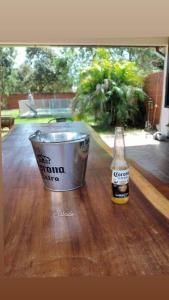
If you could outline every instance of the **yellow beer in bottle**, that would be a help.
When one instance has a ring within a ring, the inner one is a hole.
[[[121,204],[127,203],[129,199],[129,170],[127,161],[125,159],[125,151],[124,136],[124,132],[123,127],[116,127],[115,130],[114,151],[114,155],[113,160],[111,164],[112,176],[112,200],[114,203]]]

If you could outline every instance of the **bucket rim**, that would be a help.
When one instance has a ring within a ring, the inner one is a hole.
[[[90,138],[90,134],[89,133],[73,131],[59,131],[45,132],[38,130],[29,136],[29,140],[34,143],[43,144],[61,144],[66,143],[66,144],[78,142],[83,141]],[[55,141],[42,141],[36,140],[36,137],[40,136],[42,134],[46,135],[53,134],[67,134],[74,133],[79,135],[79,137],[76,137],[69,140]]]

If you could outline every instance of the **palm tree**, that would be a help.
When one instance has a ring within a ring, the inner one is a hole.
[[[146,95],[142,88],[143,82],[143,75],[139,73],[135,63],[127,61],[116,62],[104,57],[99,59],[94,59],[90,67],[88,67],[85,71],[81,72],[80,79],[80,83],[77,90],[76,96],[73,103],[73,108],[78,113],[80,118],[84,117],[87,115],[93,115],[96,122],[102,123],[106,123],[110,125],[121,124],[125,125],[128,124],[134,125],[139,114],[140,104],[146,99]]]

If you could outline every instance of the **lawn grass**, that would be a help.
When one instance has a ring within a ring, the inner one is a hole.
[[[38,123],[49,123],[47,122],[53,118],[54,117],[50,116],[49,117],[33,118],[21,118],[19,115],[19,110],[17,109],[11,109],[9,110],[2,110],[1,112],[1,116],[7,117],[11,117],[15,118],[15,124],[21,124]]]
[[[19,109],[13,109],[11,110],[2,110],[1,113],[2,116],[10,116],[15,118],[15,124],[20,124],[39,123],[47,123],[54,118],[54,116],[42,117],[23,118],[22,119],[19,115]],[[93,116],[88,116],[83,120],[87,123],[99,134],[114,134],[115,130],[115,128],[111,126],[103,126],[96,124],[96,123]],[[125,128],[125,132],[126,132],[138,131],[142,129],[134,128]],[[70,118],[67,120],[74,121],[79,121],[81,120],[75,117],[74,118]]]
[[[54,119],[54,116],[43,117],[21,118],[19,115],[19,110],[17,109],[14,109],[10,110],[2,110],[1,112],[1,116],[11,117],[15,118],[15,124],[25,124],[42,123],[47,123],[51,120]],[[1,137],[4,138],[9,132],[9,130],[3,130],[1,133]],[[72,120],[71,117],[70,120]]]
[[[35,118],[37,117],[27,118],[21,118],[19,115],[19,111],[18,109],[14,109],[12,110],[2,110],[1,112],[1,116],[7,116],[14,117],[15,119],[15,124],[21,124],[38,123],[48,123],[50,120],[54,118],[54,116],[43,117],[39,117]]]

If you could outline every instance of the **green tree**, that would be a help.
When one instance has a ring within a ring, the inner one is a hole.
[[[33,74],[34,70],[33,69],[29,64],[25,63],[21,65],[20,66],[17,71],[17,83],[16,90],[19,92],[24,93],[28,93],[29,89],[30,91],[33,84]]]
[[[11,88],[10,93],[28,93],[34,83],[33,80],[33,68],[27,64],[23,64],[16,68],[13,68],[10,78],[11,78]]]
[[[73,84],[75,88],[76,88],[79,83],[80,77],[80,72],[88,67],[91,63],[96,52],[96,48],[92,47],[64,47],[62,50],[62,54],[68,61],[70,67],[69,71],[70,75],[73,79]]]
[[[111,57],[114,59],[121,60],[126,60],[135,62],[140,70],[140,71],[144,72],[145,75],[153,72],[156,71],[162,70],[164,67],[164,56],[165,58],[164,47],[159,49],[161,54],[157,51],[156,47],[121,47],[119,48],[110,48]]]
[[[32,66],[33,70],[32,79],[31,92],[60,92],[70,91],[72,86],[72,79],[69,75],[69,65],[67,59],[64,57],[58,57],[51,48],[26,48],[27,58],[27,63]]]
[[[139,71],[135,63],[128,61],[119,61],[115,62],[111,60],[111,56],[108,50],[99,47],[90,67],[80,73],[80,83],[78,87],[76,96],[73,105],[74,110],[78,111],[80,117],[84,117],[87,115],[94,115],[95,121],[101,124],[109,124],[113,125],[117,124],[130,125],[136,125],[138,120],[143,120],[140,116],[141,103],[143,102],[146,96],[142,88],[143,82],[143,76]]]
[[[61,55],[67,59],[69,63],[70,68],[69,70],[70,74],[73,79],[73,84],[75,88],[79,85],[80,79],[80,73],[92,64],[93,59],[99,59],[99,52],[105,55],[109,56],[109,59],[115,61],[130,61],[135,62],[139,69],[139,72],[141,72],[145,75],[149,75],[147,74],[164,69],[164,48],[159,49],[163,55],[160,55],[157,51],[155,47],[109,47],[105,48],[105,47],[100,48],[94,47],[62,47],[61,50]]]
[[[5,107],[7,102],[7,96],[11,93],[13,86],[13,79],[14,81],[12,74],[16,53],[13,47],[0,47],[0,99],[3,107]]]

